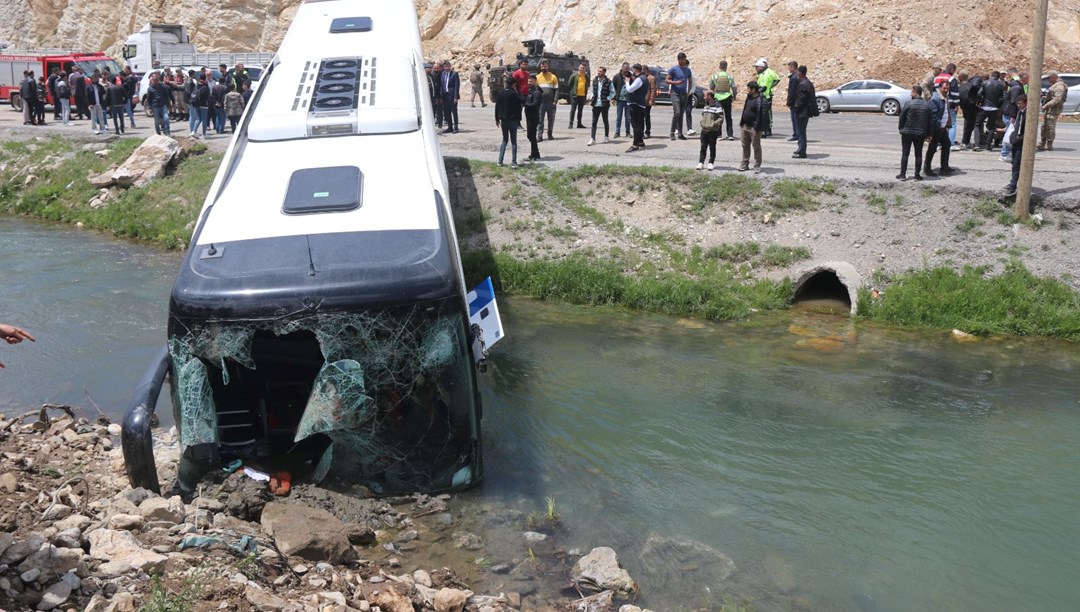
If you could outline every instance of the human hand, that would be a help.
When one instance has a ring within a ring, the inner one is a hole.
[[[14,326],[4,324],[0,324],[0,338],[4,339],[9,344],[17,344],[21,342],[25,339],[36,342],[35,338],[26,331]]]

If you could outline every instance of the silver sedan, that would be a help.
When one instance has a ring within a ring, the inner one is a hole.
[[[842,111],[879,111],[891,116],[897,115],[910,99],[910,89],[890,82],[875,80],[859,80],[846,83],[835,89],[824,90],[816,92],[816,101],[820,113]]]

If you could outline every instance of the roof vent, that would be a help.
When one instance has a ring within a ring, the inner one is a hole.
[[[289,182],[282,210],[285,214],[303,214],[333,212],[343,212],[358,209],[361,205],[362,175],[358,167],[352,166],[341,166],[337,167],[311,168],[294,171]]]
[[[354,17],[336,18],[332,20],[330,28],[330,33],[366,32],[372,30],[372,19],[369,17]]]

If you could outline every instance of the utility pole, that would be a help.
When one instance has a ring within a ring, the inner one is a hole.
[[[1048,16],[1048,0],[1037,0],[1038,4],[1034,20],[1033,35],[1028,74],[1029,82],[1029,99],[1026,113],[1020,174],[1017,189],[1014,214],[1018,220],[1026,221],[1029,213],[1039,122],[1039,114],[1041,110],[1041,78],[1044,56],[1044,50]]]

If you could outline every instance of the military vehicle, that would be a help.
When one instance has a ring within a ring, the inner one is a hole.
[[[517,70],[521,61],[526,59],[530,74],[538,74],[541,60],[546,60],[549,65],[549,70],[555,73],[559,80],[558,98],[569,101],[571,97],[569,89],[569,78],[577,72],[580,64],[584,63],[586,67],[586,72],[591,75],[588,58],[571,53],[559,54],[545,52],[545,43],[539,39],[531,39],[522,42],[528,53],[518,53],[515,62],[506,66],[494,67],[490,70],[488,78],[490,96],[493,100],[496,92],[502,88],[503,79],[505,74]]]

